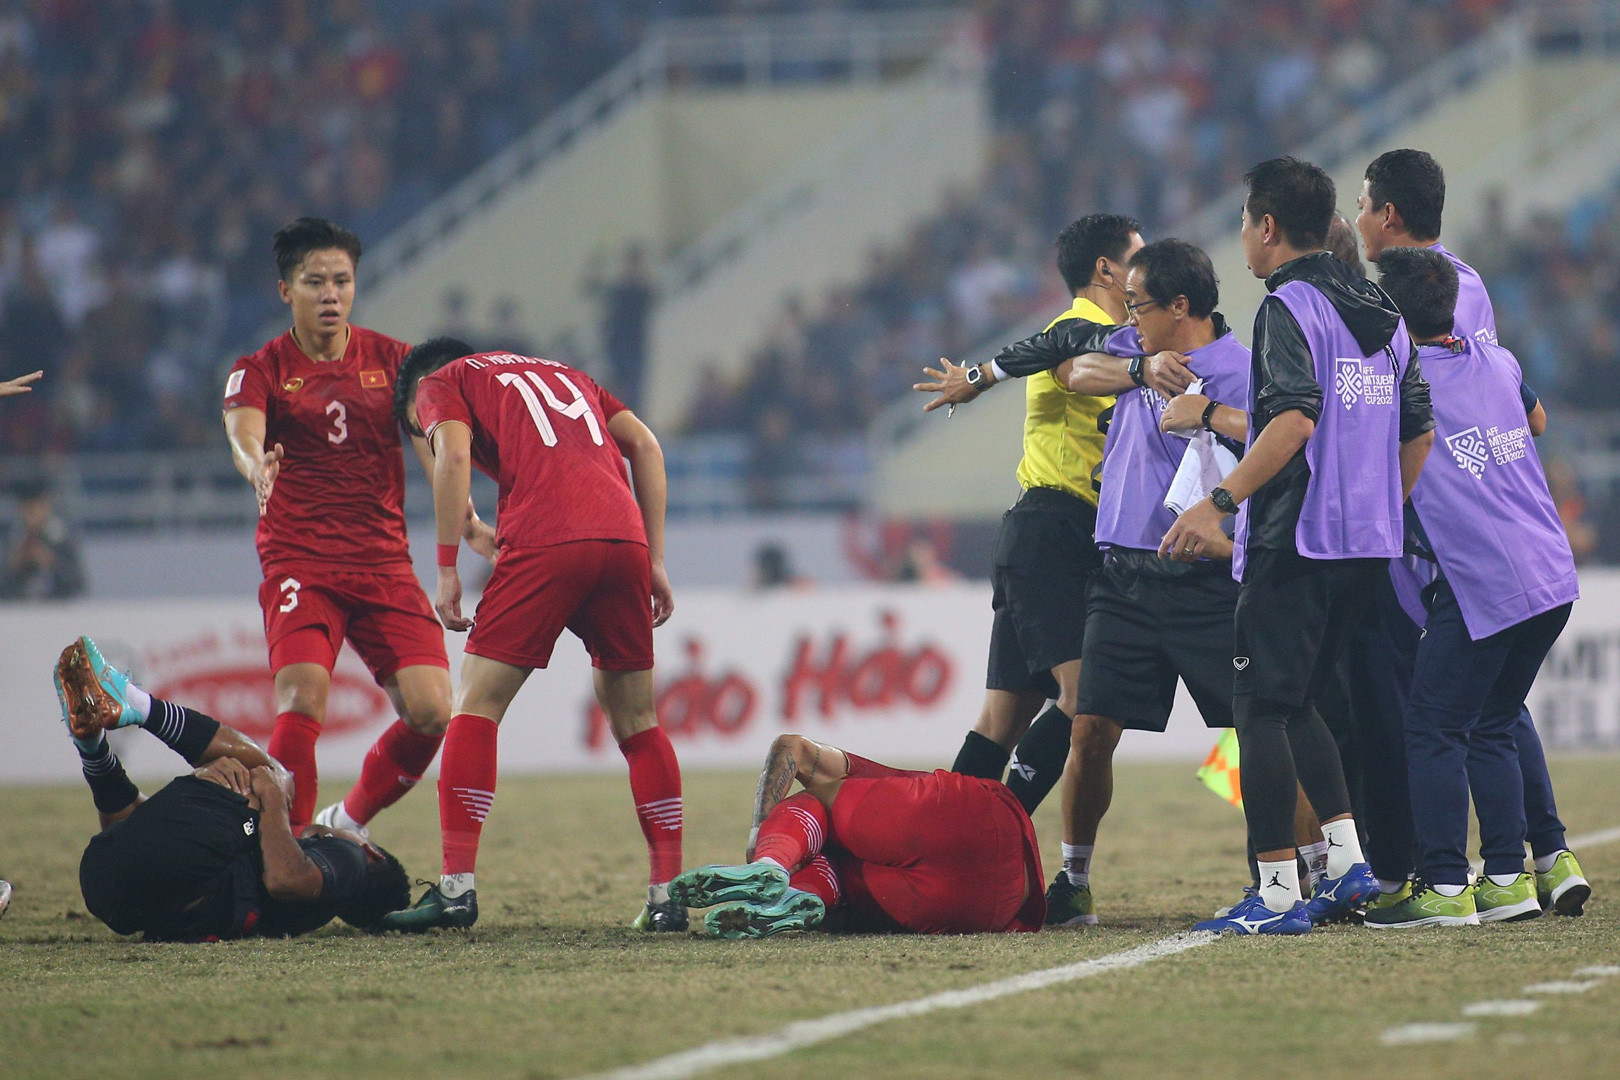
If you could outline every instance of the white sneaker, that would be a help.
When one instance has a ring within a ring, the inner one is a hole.
[[[0,879],[0,916],[8,909],[13,893],[13,889],[10,883]]]
[[[356,833],[365,841],[369,841],[369,828],[354,822],[345,811],[341,800],[317,812],[313,820],[313,824],[333,829],[340,829]]]

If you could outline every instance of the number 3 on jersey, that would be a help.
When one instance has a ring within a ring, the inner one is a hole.
[[[573,394],[573,400],[565,405],[556,395],[538,371],[528,370],[523,372],[502,372],[496,377],[501,384],[515,388],[522,398],[546,446],[557,446],[557,435],[535,390],[545,399],[545,403],[560,416],[570,419],[584,419],[595,445],[604,445],[601,428],[597,418],[581,391],[562,372],[554,372],[555,377]]]
[[[327,434],[328,441],[335,446],[344,442],[348,434],[346,422],[346,408],[342,402],[334,400],[326,405],[325,413],[332,418],[334,430]]]

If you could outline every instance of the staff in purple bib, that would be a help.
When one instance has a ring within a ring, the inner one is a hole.
[[[1196,928],[1222,933],[1307,933],[1314,922],[1339,916],[1377,895],[1378,885],[1364,859],[1335,741],[1312,704],[1333,680],[1348,632],[1359,620],[1372,583],[1402,551],[1402,507],[1433,442],[1429,392],[1399,311],[1383,290],[1361,279],[1324,247],[1335,210],[1335,186],[1322,168],[1289,157],[1259,163],[1248,175],[1241,235],[1249,267],[1271,292],[1257,311],[1252,347],[1248,444],[1243,459],[1221,487],[1180,515],[1161,540],[1160,554],[1187,561],[1220,544],[1224,517],[1238,513],[1232,565],[1242,585],[1234,622],[1235,722],[1242,750],[1245,812],[1260,868],[1260,893]],[[1327,874],[1307,906],[1300,893],[1293,829],[1297,784],[1314,807],[1329,845]]]
[[[1535,676],[1567,621],[1578,590],[1574,560],[1540,465],[1520,391],[1523,376],[1513,355],[1491,342],[1452,335],[1459,275],[1444,252],[1403,247],[1386,250],[1377,261],[1383,284],[1405,313],[1430,379],[1441,459],[1424,471],[1411,495],[1421,536],[1439,569],[1437,579],[1423,592],[1427,609],[1404,726],[1420,873],[1409,895],[1390,896],[1367,911],[1368,927],[1408,927],[1532,919],[1542,913],[1535,882],[1525,868],[1526,817],[1514,729]],[[1479,819],[1484,874],[1472,884],[1466,853],[1470,793]]]

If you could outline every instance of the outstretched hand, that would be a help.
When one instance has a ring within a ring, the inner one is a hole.
[[[10,380],[0,381],[0,397],[4,397],[23,394],[32,392],[32,383],[36,382],[43,377],[43,370],[37,370],[31,373],[20,376]]]
[[[966,377],[968,366],[954,364],[948,358],[940,357],[943,370],[925,367],[923,372],[933,380],[914,383],[913,389],[920,392],[936,393],[940,396],[924,404],[924,411],[932,411],[942,406],[953,406],[974,400],[982,391],[969,384]]]
[[[250,478],[256,494],[259,516],[264,516],[276,480],[279,475],[280,464],[285,454],[282,444],[278,443],[264,453],[261,459],[254,464]]]

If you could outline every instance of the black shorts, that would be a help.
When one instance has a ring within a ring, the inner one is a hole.
[[[1178,678],[1185,683],[1208,727],[1232,727],[1233,665],[1233,622],[1239,589],[1226,563],[1178,563],[1159,558],[1156,552],[1116,548],[1107,553],[1103,567],[1093,580],[1085,625],[1084,660],[1079,678],[1078,713],[1108,718],[1126,728],[1164,732],[1173,706]]]
[[[1056,680],[1050,675],[1051,668],[1082,656],[1085,610],[1090,581],[1102,561],[1093,539],[1096,509],[1090,502],[1056,489],[1031,488],[1004,515],[996,543],[992,575],[994,613],[986,684],[989,689],[1040,692],[1051,699],[1059,695]]]
[[[91,838],[80,863],[81,891],[88,910],[119,934],[145,933],[150,939],[193,940],[240,937],[262,892],[257,860],[259,816],[244,797],[217,784],[188,775],[177,778],[136,807],[129,817]]]
[[[1254,696],[1294,707],[1313,701],[1336,676],[1340,658],[1378,588],[1377,576],[1388,573],[1387,559],[1322,560],[1303,557],[1291,550],[1263,549],[1249,553],[1234,622],[1235,694]]]

